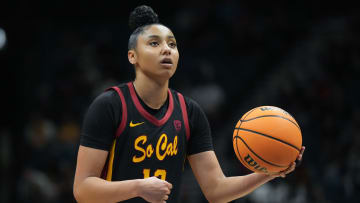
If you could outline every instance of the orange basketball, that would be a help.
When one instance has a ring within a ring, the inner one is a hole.
[[[262,173],[277,172],[287,169],[291,163],[295,161],[300,152],[302,145],[302,136],[300,128],[295,119],[288,113],[282,109],[274,106],[261,106],[248,111],[237,123],[233,135],[233,145],[236,156],[244,166],[253,171]]]

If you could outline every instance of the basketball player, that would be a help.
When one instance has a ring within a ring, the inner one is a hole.
[[[157,15],[149,6],[139,6],[131,13],[129,21],[134,30],[129,40],[128,49],[128,59],[135,69],[136,77],[134,81],[116,86],[109,89],[97,97],[89,108],[84,120],[81,140],[78,155],[74,184],[74,196],[78,202],[118,202],[128,200],[128,202],[178,202],[180,182],[185,160],[188,159],[194,174],[206,198],[211,202],[228,202],[246,195],[261,185],[279,176],[283,177],[295,169],[295,163],[291,164],[288,169],[276,174],[262,174],[254,173],[249,175],[236,177],[226,177],[223,173],[213,150],[209,124],[205,115],[197,103],[192,100],[169,88],[169,80],[175,72],[177,67],[179,56],[175,37],[169,28],[159,23]],[[304,148],[297,159],[301,160]]]

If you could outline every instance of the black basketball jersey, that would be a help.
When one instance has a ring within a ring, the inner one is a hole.
[[[118,86],[112,87],[109,91],[113,90],[117,92],[121,100],[122,106],[122,118],[116,133],[114,141],[108,157],[107,163],[104,169],[103,178],[110,181],[116,181],[145,178],[154,176],[167,181],[174,186],[167,202],[177,202],[180,190],[181,178],[185,161],[187,141],[190,135],[189,123],[184,99],[181,94],[169,89],[168,92],[168,107],[163,117],[158,119],[144,109],[137,96],[132,82]],[[141,198],[134,198],[125,202],[146,202]]]

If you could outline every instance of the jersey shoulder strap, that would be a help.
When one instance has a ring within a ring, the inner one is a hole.
[[[181,109],[183,118],[184,119],[184,123],[186,132],[186,137],[187,141],[189,140],[190,136],[190,131],[189,122],[185,100],[182,94],[178,92],[177,94],[179,99]]]
[[[119,137],[124,130],[126,126],[127,120],[127,107],[126,103],[125,98],[121,90],[118,86],[114,86],[107,89],[108,90],[112,89],[116,91],[120,98],[122,106],[122,115],[121,122],[117,129],[116,134],[116,138]]]
[[[101,174],[101,178],[105,180],[111,181],[112,173],[112,165],[114,157],[114,149],[116,141],[116,138],[118,138],[124,130],[126,126],[127,118],[127,107],[126,103],[125,98],[122,91],[121,90],[118,86],[115,86],[108,88],[104,91],[114,90],[119,96],[121,101],[122,107],[121,105],[122,111],[122,116],[120,124],[116,130],[115,139],[112,146],[109,154],[106,161]],[[110,167],[109,166],[109,162],[111,162]]]

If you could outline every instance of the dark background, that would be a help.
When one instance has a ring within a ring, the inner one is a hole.
[[[360,200],[356,192],[360,190],[360,98],[358,89],[360,66],[360,16],[358,7],[345,2],[267,1],[192,1],[186,0],[181,2],[141,1],[124,2],[120,1],[91,3],[87,1],[12,1],[0,3],[0,28],[6,32],[7,42],[0,50],[2,116],[0,129],[1,173],[0,202],[73,202],[72,187],[79,136],[83,116],[92,100],[108,86],[132,80],[134,76],[133,70],[127,60],[127,44],[130,33],[127,24],[129,13],[134,7],[145,3],[153,7],[160,17],[160,21],[173,31],[177,39],[180,55],[178,69],[169,86],[196,100],[203,108],[207,114],[212,128],[215,151],[226,176],[249,174],[236,158],[232,148],[232,131],[237,120],[250,109],[262,105],[271,105],[280,107],[292,114],[301,126],[304,144],[307,148],[302,165],[285,179],[276,179],[236,202],[254,203],[259,202],[356,202]],[[206,202],[188,166],[183,181],[182,202]]]

